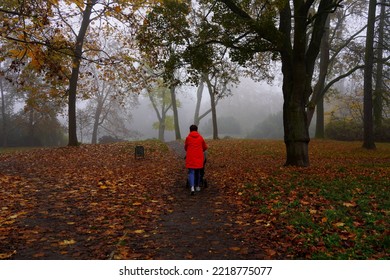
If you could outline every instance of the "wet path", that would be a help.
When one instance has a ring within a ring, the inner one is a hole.
[[[233,229],[234,223],[229,214],[232,210],[230,206],[225,203],[223,198],[220,193],[217,186],[213,186],[211,181],[209,188],[205,188],[193,196],[190,195],[190,191],[185,187],[186,177],[186,171],[184,168],[184,158],[185,154],[182,142],[175,141],[167,143],[171,150],[176,153],[179,159],[183,160],[183,176],[178,181],[173,190],[173,196],[175,200],[175,204],[172,212],[166,215],[162,216],[159,228],[159,235],[154,237],[161,238],[161,243],[156,239],[156,243],[163,245],[155,252],[156,259],[243,259],[247,258],[247,252],[241,248],[241,241],[235,238]]]

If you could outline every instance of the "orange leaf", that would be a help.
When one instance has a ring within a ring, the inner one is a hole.
[[[356,205],[356,203],[354,202],[348,203],[350,202],[344,202],[343,205],[347,207],[355,207]]]
[[[229,249],[232,251],[239,251],[242,249],[238,247],[230,247]]]

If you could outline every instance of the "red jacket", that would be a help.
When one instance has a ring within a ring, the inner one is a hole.
[[[206,151],[208,147],[203,138],[197,131],[193,131],[191,132],[190,132],[185,141],[186,159],[186,168],[188,168],[199,169],[204,167],[204,151]]]

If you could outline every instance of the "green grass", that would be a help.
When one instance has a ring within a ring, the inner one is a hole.
[[[5,154],[21,152],[29,151],[35,149],[37,148],[31,147],[9,147],[3,148],[5,147],[0,147],[0,154]]]
[[[389,187],[390,183],[387,178],[375,179],[358,176],[359,177],[339,179],[332,181],[308,180],[304,179],[300,182],[296,182],[296,199],[287,199],[290,192],[288,185],[282,182],[278,182],[273,179],[273,188],[269,187],[261,192],[262,185],[249,187],[251,193],[262,193],[262,197],[253,194],[250,199],[252,205],[257,205],[259,214],[267,214],[273,212],[278,214],[278,223],[294,227],[298,239],[304,240],[300,246],[309,253],[311,259],[390,259],[389,215],[390,205]],[[307,205],[300,202],[308,194],[312,195]],[[279,186],[285,186],[285,197],[281,191]],[[322,248],[316,251],[314,248]]]

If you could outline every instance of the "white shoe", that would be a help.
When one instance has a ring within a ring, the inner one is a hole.
[[[201,188],[198,186],[197,188],[196,186],[196,191],[199,192],[200,192]]]
[[[194,186],[192,186],[191,189],[191,195],[194,195],[195,191]]]

